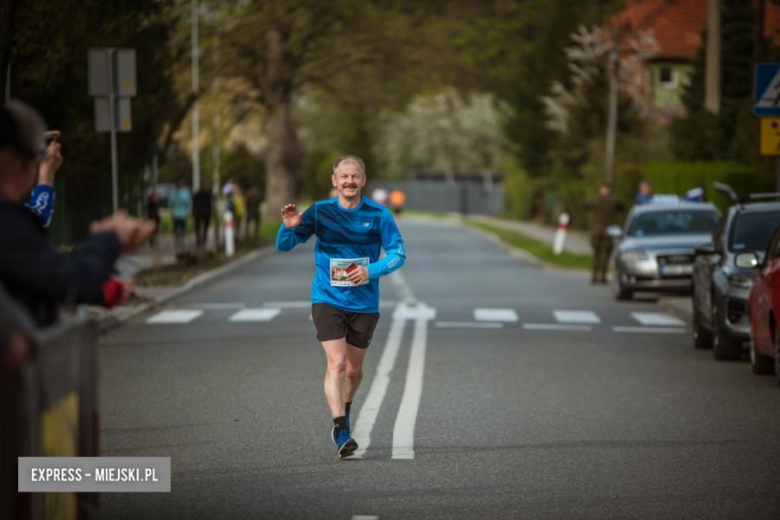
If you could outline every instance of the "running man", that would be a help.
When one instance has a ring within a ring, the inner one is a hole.
[[[363,377],[362,365],[379,318],[379,278],[396,270],[404,264],[406,256],[401,235],[390,211],[385,207],[361,196],[361,190],[367,185],[364,162],[359,157],[345,156],[334,161],[332,181],[338,195],[331,199],[317,202],[301,214],[294,204],[288,204],[281,209],[282,221],[275,245],[280,252],[287,252],[316,234],[315,255],[316,272],[312,282],[312,317],[327,360],[327,367],[324,380],[324,391],[334,424],[331,435],[338,448],[339,458],[349,457],[359,447],[351,435],[350,424],[351,405]],[[381,248],[387,254],[380,259]]]

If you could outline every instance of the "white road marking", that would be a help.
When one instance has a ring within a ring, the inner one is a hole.
[[[146,323],[151,324],[187,323],[195,319],[203,314],[203,310],[166,310],[160,312],[146,320]]]
[[[499,322],[517,322],[519,319],[515,310],[510,308],[474,308],[474,319],[478,321]]]
[[[644,334],[661,333],[665,334],[682,333],[687,333],[686,328],[668,327],[623,327],[617,326],[613,327],[613,331],[619,333],[635,333]]]
[[[397,270],[389,276],[390,281],[393,283],[400,295],[403,301],[408,304],[414,304],[417,300],[412,291],[404,276],[399,269]]]
[[[280,309],[272,309],[268,308],[264,309],[251,308],[241,310],[230,317],[229,322],[265,322],[270,321],[280,314]]]
[[[559,323],[582,324],[597,324],[602,323],[600,319],[594,312],[590,311],[553,310],[553,313],[556,319]]]
[[[392,455],[392,459],[414,459],[414,433],[422,392],[427,341],[427,334],[428,320],[422,317],[415,320],[415,325],[404,392],[394,427]]]
[[[526,330],[562,331],[591,331],[593,327],[586,325],[575,325],[552,323],[524,323],[522,327]]]
[[[395,309],[393,313],[393,319],[400,319],[415,320],[419,319],[434,320],[436,317],[436,309],[432,307],[429,307],[423,304],[416,304],[400,303]]]
[[[631,312],[632,317],[644,326],[684,326],[685,324],[683,321],[676,317],[668,314],[648,312]]]
[[[242,302],[235,302],[233,303],[227,302],[223,303],[187,303],[186,306],[195,308],[200,309],[215,310],[228,309],[242,309],[246,307],[246,304]]]
[[[434,324],[438,328],[463,328],[486,329],[490,328],[494,329],[503,328],[503,323],[479,322],[449,322],[438,321]]]
[[[385,397],[390,380],[390,375],[393,369],[401,344],[406,319],[394,319],[391,325],[386,344],[381,357],[369,391],[357,417],[353,431],[353,436],[359,446],[352,458],[362,458],[370,445],[371,434],[382,403]]]
[[[350,520],[378,520],[380,516],[370,515],[353,515]]]

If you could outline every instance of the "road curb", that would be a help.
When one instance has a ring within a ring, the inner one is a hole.
[[[98,329],[101,334],[105,333],[119,326],[126,321],[160,305],[164,304],[193,290],[204,286],[215,281],[223,276],[247,263],[267,255],[276,250],[274,245],[270,245],[249,252],[234,260],[208,271],[203,272],[190,280],[185,284],[155,298],[152,302],[139,305],[119,315],[110,312],[96,319]]]

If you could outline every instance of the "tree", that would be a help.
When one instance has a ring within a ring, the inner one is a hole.
[[[383,126],[381,144],[376,153],[386,167],[388,178],[404,178],[410,171],[419,170],[437,171],[449,174],[498,172],[502,168],[506,143],[502,128],[510,108],[504,103],[497,102],[490,94],[474,94],[464,98],[455,89],[451,88],[435,95],[416,97],[402,113],[387,116]]]

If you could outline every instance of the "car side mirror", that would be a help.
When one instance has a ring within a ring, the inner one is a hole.
[[[717,252],[713,243],[707,243],[696,247],[695,250],[695,254],[704,256],[704,255],[708,256],[716,254]]]
[[[615,225],[611,225],[613,226],[609,226],[606,230],[607,235],[614,239],[618,239],[622,237],[622,230],[619,226]]]
[[[735,259],[735,264],[737,267],[749,269],[758,268],[762,265],[758,256],[755,252],[749,251],[751,252],[744,252],[737,255]]]

